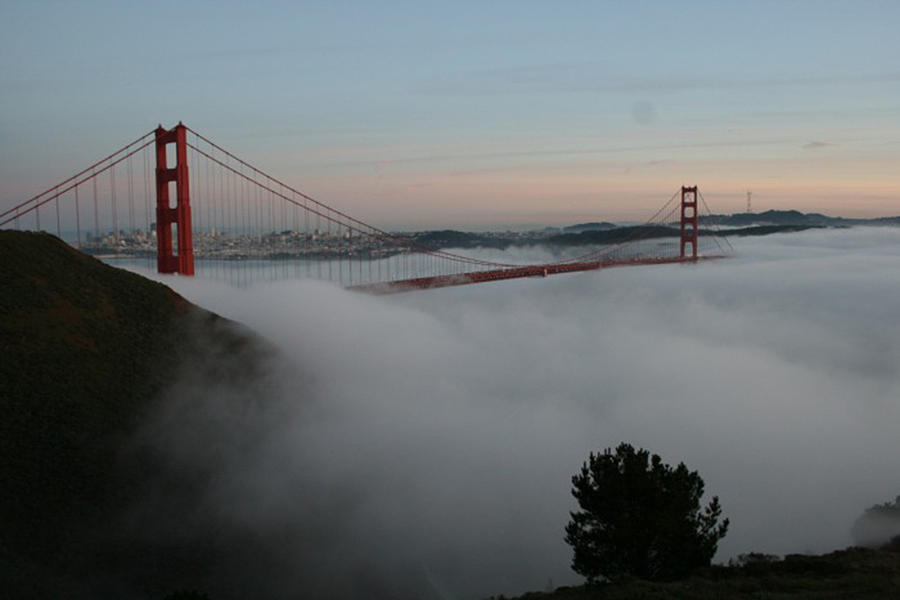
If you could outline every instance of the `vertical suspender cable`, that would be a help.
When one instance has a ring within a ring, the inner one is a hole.
[[[253,208],[252,195],[254,187],[250,181],[244,180],[243,197],[244,210],[243,219],[245,234],[247,241],[252,240],[253,226],[252,212]]]
[[[118,249],[119,232],[117,210],[116,193],[116,189],[115,167],[113,166],[110,170],[110,199],[112,210],[112,216],[114,235],[114,240],[116,244],[116,248]]]
[[[188,146],[189,180],[192,182],[190,186],[191,197],[192,215],[194,231],[199,234],[202,229],[203,224],[202,213],[202,202],[200,202],[200,180],[198,163],[199,159],[196,152]],[[195,146],[199,146],[199,141],[195,135]],[[195,246],[197,241],[197,236],[195,236]]]
[[[244,237],[249,241],[253,226],[252,220],[250,217],[250,210],[252,207],[252,203],[250,200],[250,193],[253,191],[250,186],[249,182],[241,178],[241,195],[243,198],[243,215],[241,215],[242,222],[244,223]],[[240,171],[244,170],[243,164]]]
[[[135,229],[134,202],[134,193],[133,186],[134,182],[132,156],[129,156],[127,160],[128,197],[129,201],[129,231],[132,235]]]
[[[144,187],[144,207],[146,231],[149,236],[151,230],[150,207],[150,177],[149,162],[148,158],[149,152],[149,146],[142,151]]]
[[[278,222],[278,234],[277,238],[279,245],[278,252],[280,256],[279,267],[280,277],[284,279],[287,266],[284,254],[284,231],[286,230],[285,221],[285,203],[283,199],[277,191],[275,191],[275,200],[278,204],[278,211],[279,215]]]
[[[306,275],[309,279],[311,273],[310,252],[311,241],[310,236],[310,225],[308,204],[308,200],[304,197],[304,218],[305,224],[304,228],[305,234],[305,242],[304,261],[306,269]]]
[[[327,254],[328,262],[328,280],[333,282],[332,265],[332,251],[333,249],[332,244],[331,231],[330,208],[329,210],[329,214],[326,215],[327,226],[328,230],[328,234],[327,238],[328,242],[328,250]]]
[[[237,227],[236,221],[237,219],[237,200],[235,186],[236,188],[235,175],[228,164],[226,174],[228,185],[229,213],[228,221],[229,221],[228,233],[230,237]],[[226,164],[229,162],[226,156]]]
[[[79,197],[78,190],[78,186],[76,186],[74,191],[75,193],[75,202],[76,224],[77,246],[80,250],[81,247],[81,239],[80,218]]]
[[[94,234],[95,244],[99,244],[99,212],[98,203],[97,180],[96,174],[92,174],[92,179],[94,218]]]
[[[210,173],[210,160],[203,161],[205,165],[204,188],[204,192],[206,218],[205,220],[208,233],[215,224],[213,208],[214,195],[215,191],[214,189],[210,193],[210,189],[213,184]]]
[[[223,172],[221,165],[217,165],[215,170],[216,174],[216,180],[218,184],[218,194],[216,200],[216,206],[218,209],[218,216],[215,221],[216,229],[216,237],[220,238],[225,225],[225,188]]]
[[[257,184],[254,191],[254,209],[255,223],[254,227],[256,242],[256,246],[259,253],[263,250],[261,246],[262,240],[262,229],[260,219],[261,189]]]
[[[244,232],[244,216],[243,212],[244,200],[243,193],[244,189],[243,184],[243,179],[239,174],[234,174],[236,188],[235,192],[236,198],[237,214],[236,227],[238,231],[238,237],[242,236]],[[238,164],[238,169],[242,172],[243,170],[240,164]]]
[[[264,250],[261,246],[264,228],[263,227],[263,217],[264,213],[262,188],[258,186],[256,188],[256,201],[255,199],[256,206],[255,210],[256,214],[256,230],[258,238],[258,242],[260,245],[260,251]]]
[[[292,204],[288,207],[291,211],[293,224],[290,239],[290,251],[292,270],[292,276],[297,279],[298,273],[297,271],[298,267],[297,258],[298,254],[299,218],[295,191],[291,190]]]
[[[274,232],[275,228],[274,201],[271,193],[268,189],[271,189],[271,180],[267,177],[267,191],[266,192],[268,212],[269,213],[268,224],[268,228],[270,232]]]
[[[321,252],[322,244],[322,239],[321,216],[317,210],[316,217],[316,228],[315,232],[316,252],[316,256],[317,278],[321,280],[322,278],[322,256]]]
[[[221,200],[222,204],[222,211],[223,219],[221,223],[221,233],[223,237],[227,235],[230,216],[230,181],[229,177],[230,173],[225,167],[221,167],[220,172],[222,180],[222,196]],[[225,162],[229,161],[226,156]]]
[[[281,218],[282,235],[280,239],[282,240],[282,246],[281,250],[283,254],[282,267],[282,277],[287,277],[288,267],[287,245],[285,242],[285,236],[284,232],[288,230],[287,217],[287,200],[283,199],[284,193],[284,187],[280,185],[281,205],[281,210],[282,220]]]

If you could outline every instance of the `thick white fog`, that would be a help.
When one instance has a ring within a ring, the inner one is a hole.
[[[252,411],[226,400],[222,390],[178,386],[170,402],[185,419],[162,418],[161,450],[175,463],[207,462],[215,473],[201,507],[259,535],[272,561],[234,568],[260,569],[289,596],[299,590],[335,590],[335,596],[468,598],[520,592],[576,582],[563,532],[571,508],[570,479],[589,453],[627,441],[700,471],[708,496],[718,495],[732,528],[719,546],[718,561],[749,551],[775,553],[820,552],[849,546],[852,522],[867,506],[895,498],[900,485],[900,229],[816,230],[733,240],[737,257],[698,264],[636,267],[374,297],[307,280],[239,288],[183,278],[162,278],[186,298],[260,332],[289,358],[273,367],[274,382]]]

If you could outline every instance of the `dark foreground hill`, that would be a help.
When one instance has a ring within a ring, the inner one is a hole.
[[[564,587],[552,592],[536,592],[523,595],[514,600],[666,600],[726,600],[750,598],[773,600],[883,600],[900,598],[900,548],[879,550],[860,548],[849,548],[821,556],[789,555],[781,560],[764,555],[750,555],[735,565],[710,567],[684,581],[666,582],[650,582],[633,579],[606,585],[594,586]]]
[[[154,411],[171,384],[185,377],[213,381],[229,378],[251,387],[260,375],[261,360],[270,350],[267,345],[237,325],[194,306],[164,286],[89,258],[49,234],[0,231],[0,508],[0,587],[4,598],[70,598],[129,597],[130,588],[148,591],[175,585],[203,566],[203,559],[184,560],[180,549],[133,538],[128,518],[147,495],[151,480],[156,490],[166,468],[133,442],[132,436]],[[164,476],[167,493],[161,510],[176,511],[195,483]]]

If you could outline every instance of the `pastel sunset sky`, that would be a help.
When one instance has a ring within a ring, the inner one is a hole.
[[[682,185],[699,185],[714,212],[743,212],[747,190],[753,190],[754,211],[789,208],[848,216],[900,215],[900,1],[812,2],[427,2],[405,2],[142,2],[0,1],[0,204],[4,209],[63,179],[160,123],[171,126],[180,120],[244,158],[327,203],[379,226],[416,228],[567,223],[586,220],[644,220]]]

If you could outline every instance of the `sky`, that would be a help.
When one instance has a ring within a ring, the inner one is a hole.
[[[179,511],[167,510],[163,493],[157,516],[140,520],[153,536],[241,540],[204,580],[189,583],[216,598],[257,596],[286,597],[468,599],[517,594],[581,581],[570,569],[571,550],[563,541],[565,524],[575,507],[570,480],[590,454],[626,441],[697,470],[706,483],[706,501],[716,494],[731,525],[714,561],[721,562],[750,551],[778,554],[833,551],[852,544],[851,527],[865,508],[894,499],[900,490],[900,444],[895,427],[900,420],[900,328],[895,298],[900,294],[900,228],[854,228],[810,231],[736,240],[736,257],[693,265],[623,268],[383,296],[363,295],[311,280],[277,282],[238,289],[206,280],[148,275],[162,280],[192,301],[251,327],[279,350],[264,370],[266,383],[240,388],[233,377],[196,381],[199,370],[188,364],[160,411],[146,423],[146,441],[173,470],[209,483]]]
[[[743,211],[747,189],[753,191],[754,210],[790,208],[848,216],[879,216],[900,214],[897,168],[900,157],[900,38],[896,34],[900,5],[894,1],[832,2],[399,2],[15,2],[0,1],[0,201],[4,209],[61,180],[160,123],[171,126],[179,120],[322,201],[382,227],[473,226],[483,224],[563,224],[583,220],[639,220],[648,216],[681,185],[699,185],[716,212]]]

